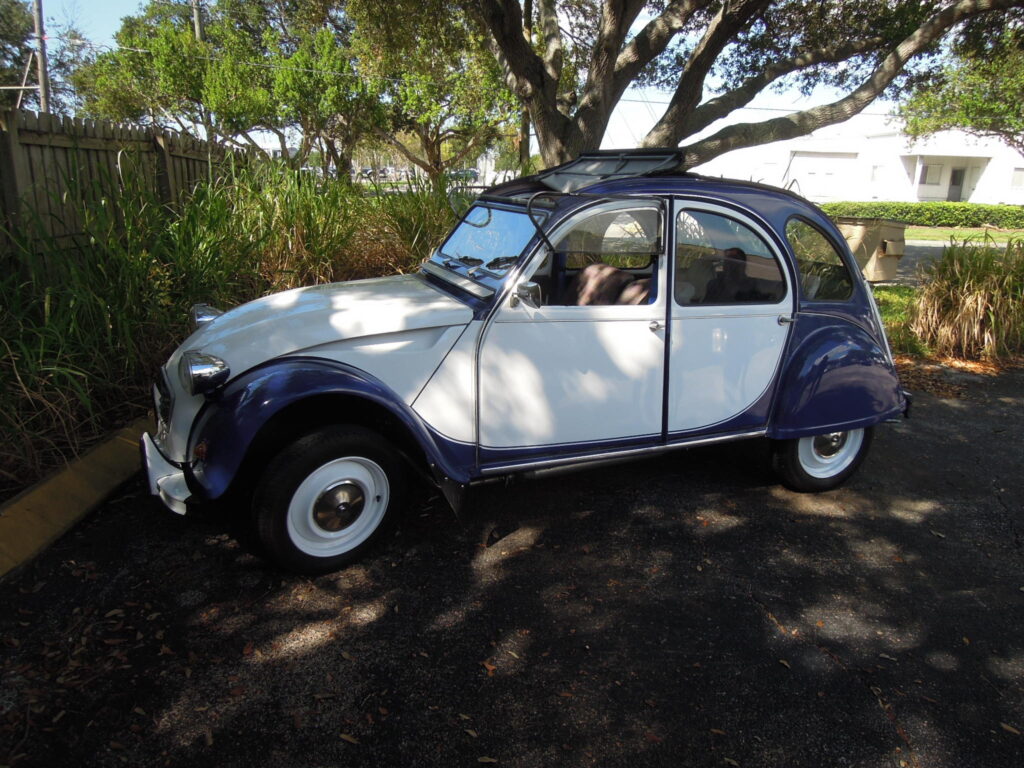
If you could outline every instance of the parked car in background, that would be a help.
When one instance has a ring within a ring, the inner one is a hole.
[[[461,169],[455,170],[450,173],[450,178],[454,181],[459,181],[469,183],[475,183],[479,178],[479,171],[475,168],[471,168],[467,169]]]
[[[411,480],[427,477],[456,508],[474,484],[647,456],[682,448],[750,438],[770,439],[774,466],[784,484],[799,491],[828,491],[852,476],[867,454],[875,426],[908,412],[876,305],[842,237],[822,211],[792,193],[760,185],[677,172],[679,152],[662,150],[588,154],[568,164],[490,189],[480,196],[416,274],[302,288],[268,296],[224,312],[201,305],[193,308],[194,332],[161,369],[154,389],[157,429],[141,439],[151,490],[176,512],[230,497],[245,507],[266,550],[285,568],[308,572],[334,570],[362,554],[402,512]]]

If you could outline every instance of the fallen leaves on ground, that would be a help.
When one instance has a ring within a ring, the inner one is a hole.
[[[904,388],[912,392],[926,392],[941,398],[954,399],[962,399],[966,393],[966,387],[961,384],[951,382],[944,373],[943,366],[934,362],[922,360],[905,356],[897,356],[895,360],[901,384]]]

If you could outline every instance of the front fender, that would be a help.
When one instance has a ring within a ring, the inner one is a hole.
[[[191,491],[206,500],[217,500],[229,489],[254,441],[270,420],[284,409],[307,398],[324,395],[352,395],[387,409],[408,430],[424,452],[435,478],[440,482],[447,479],[460,483],[468,482],[472,450],[438,436],[385,384],[366,372],[335,361],[304,357],[277,358],[252,369],[228,384],[215,399],[209,400],[199,412],[191,430],[188,455],[197,457],[191,464],[188,475]]]
[[[844,319],[821,315],[800,315],[794,333],[792,345],[781,380],[768,436],[775,439],[806,437],[827,432],[867,427],[898,415],[906,409],[897,374],[886,352],[866,330]]]

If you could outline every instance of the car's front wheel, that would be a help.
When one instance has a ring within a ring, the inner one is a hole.
[[[775,441],[773,445],[773,467],[785,485],[794,490],[804,492],[815,492],[828,490],[838,487],[854,473],[865,458],[873,438],[873,428],[869,427],[796,439]]]
[[[358,426],[332,426],[315,431],[295,441],[269,462],[255,490],[253,501],[253,515],[258,537],[272,558],[286,569],[310,574],[331,572],[357,559],[390,527],[403,503],[405,488],[405,476],[402,460],[388,442],[374,432]]]

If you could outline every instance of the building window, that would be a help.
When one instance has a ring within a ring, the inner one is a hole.
[[[938,185],[940,181],[942,165],[922,165],[919,183],[925,185]]]
[[[1024,187],[1024,168],[1015,168],[1013,172],[1011,184],[1012,188],[1020,188]]]

